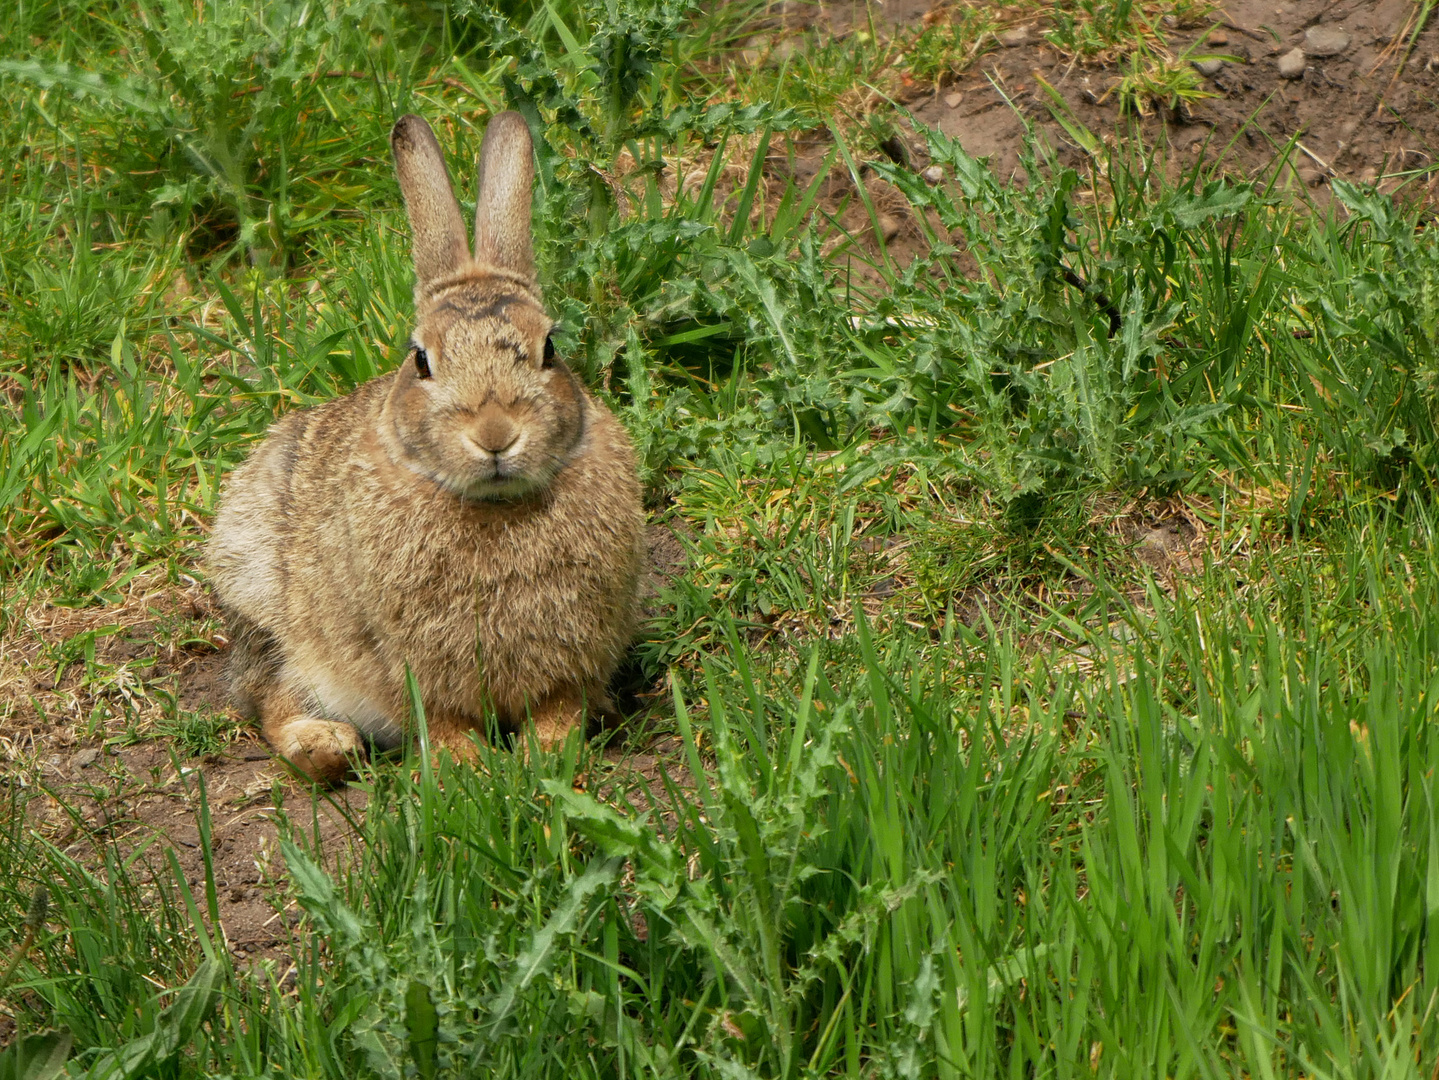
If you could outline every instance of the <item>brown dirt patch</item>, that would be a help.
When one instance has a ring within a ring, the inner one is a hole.
[[[365,792],[350,787],[313,800],[307,790],[293,786],[260,742],[248,734],[220,753],[185,761],[172,746],[161,739],[113,752],[103,747],[85,746],[67,756],[52,755],[36,778],[42,793],[28,805],[34,827],[69,855],[83,861],[99,860],[104,845],[113,844],[126,853],[151,844],[138,865],[140,883],[172,877],[166,849],[173,852],[186,881],[202,904],[206,870],[200,832],[202,785],[210,823],[210,856],[223,934],[237,960],[283,958],[294,916],[276,885],[284,876],[277,849],[280,836],[278,806],[288,802],[326,853],[337,858],[352,832],[348,818],[363,814]]]
[[[1055,118],[1051,88],[1073,120],[1110,147],[1139,137],[1145,165],[1158,162],[1172,181],[1192,171],[1268,178],[1326,208],[1331,180],[1341,178],[1393,191],[1407,184],[1417,196],[1431,198],[1439,189],[1439,13],[1415,36],[1417,4],[1406,0],[1234,0],[1191,25],[1159,25],[1161,37],[1149,39],[1150,55],[1194,71],[1205,98],[1175,107],[1153,100],[1123,103],[1119,86],[1127,68],[1119,55],[1076,56],[1045,40],[1056,24],[1047,5],[957,0],[992,17],[996,30],[976,44],[977,56],[963,72],[923,86],[906,73],[903,51],[925,27],[951,18],[960,8],[905,0],[871,6],[781,3],[741,52],[747,63],[775,66],[820,38],[877,32],[896,41],[893,58],[868,93],[842,104],[849,120],[889,120],[897,133],[879,148],[855,143],[860,178],[877,214],[872,221],[846,165],[833,162],[817,203],[856,243],[856,280],[875,288],[881,281],[863,262],[877,260],[876,223],[894,263],[903,267],[924,243],[905,201],[863,163],[882,156],[921,173],[930,165],[926,148],[903,114],[958,140],[969,154],[989,159],[998,177],[1024,182],[1021,160],[1026,128],[1036,129],[1065,165],[1090,175],[1097,164]],[[802,188],[814,177],[834,145],[827,130],[796,135],[785,152],[772,145],[767,171],[773,200],[791,179]],[[1280,60],[1298,50],[1302,66],[1297,75],[1281,73]],[[1329,56],[1315,34],[1345,45]],[[851,240],[835,236],[832,247]]]
[[[1212,96],[1176,110],[1151,103],[1146,116],[1122,112],[1117,91],[1121,73],[1117,65],[1068,59],[1042,39],[1048,21],[1036,19],[1021,45],[997,48],[953,83],[910,103],[916,118],[959,140],[969,154],[991,157],[1000,175],[1015,175],[1025,121],[1036,124],[1074,165],[1083,159],[1081,151],[1049,114],[1050,99],[1040,80],[1056,89],[1075,118],[1101,139],[1134,122],[1145,142],[1166,149],[1174,173],[1200,162],[1246,175],[1262,175],[1291,137],[1303,143],[1284,182],[1308,186],[1322,205],[1325,185],[1332,176],[1394,188],[1403,172],[1433,166],[1439,144],[1439,20],[1431,19],[1399,72],[1399,62],[1405,55],[1405,30],[1417,6],[1406,0],[1335,2],[1331,0],[1234,0],[1201,24],[1166,30],[1168,52],[1175,57],[1221,55],[1228,57],[1203,76],[1203,89]],[[1280,72],[1280,57],[1306,47],[1306,32],[1321,30],[1349,44],[1333,56],[1304,55],[1301,76],[1287,79]]]

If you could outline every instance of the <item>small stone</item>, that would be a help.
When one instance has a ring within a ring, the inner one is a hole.
[[[1341,54],[1348,49],[1351,42],[1350,36],[1342,27],[1321,25],[1310,27],[1305,33],[1303,52],[1310,57],[1329,57]]]
[[[934,185],[938,184],[944,180],[945,176],[943,168],[937,165],[931,165],[922,171],[921,176],[929,184]]]
[[[100,759],[101,751],[93,747],[80,750],[72,757],[71,764],[74,769],[84,769],[94,764]]]
[[[1207,77],[1212,77],[1218,74],[1222,69],[1224,65],[1224,61],[1216,57],[1211,57],[1194,61],[1193,66],[1203,75]]]
[[[952,92],[944,96],[944,101],[947,107],[951,109],[957,108],[963,99],[964,95],[963,92]]]
[[[1019,47],[1028,44],[1030,40],[1030,28],[1026,26],[1011,29],[998,34],[998,41],[1005,48]]]
[[[1306,59],[1303,49],[1296,48],[1280,57],[1278,64],[1278,72],[1281,78],[1288,79],[1297,79],[1303,76],[1306,66]]]
[[[1230,42],[1227,34],[1219,29],[1211,32],[1207,39],[1207,43],[1213,45],[1226,45]]]

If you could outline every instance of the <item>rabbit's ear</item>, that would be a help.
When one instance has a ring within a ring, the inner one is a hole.
[[[526,121],[517,112],[507,111],[493,117],[486,130],[481,151],[474,249],[476,260],[532,278],[534,273],[533,248],[531,230],[531,206],[534,170],[532,141]]]
[[[395,165],[413,232],[413,257],[420,286],[459,269],[469,261],[464,224],[445,165],[443,154],[432,130],[425,120],[415,115],[405,115],[395,124],[390,136]]]

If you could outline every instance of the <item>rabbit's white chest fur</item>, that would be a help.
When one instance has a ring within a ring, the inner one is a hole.
[[[345,678],[344,674],[323,669],[301,669],[290,673],[290,679],[302,685],[307,685],[309,694],[318,707],[317,712],[326,719],[341,720],[352,724],[379,746],[386,749],[394,748],[402,742],[405,733],[403,725],[386,711],[385,706],[366,697]]]

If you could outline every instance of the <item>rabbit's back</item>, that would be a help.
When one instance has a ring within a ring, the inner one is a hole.
[[[306,511],[316,505],[316,493],[329,487],[330,461],[345,460],[350,445],[364,429],[360,425],[371,401],[383,395],[385,378],[364,385],[351,394],[316,407],[290,413],[274,424],[260,444],[227,480],[206,554],[212,586],[223,606],[271,631],[283,624],[288,616],[290,579],[297,532],[304,531],[314,516]]]

